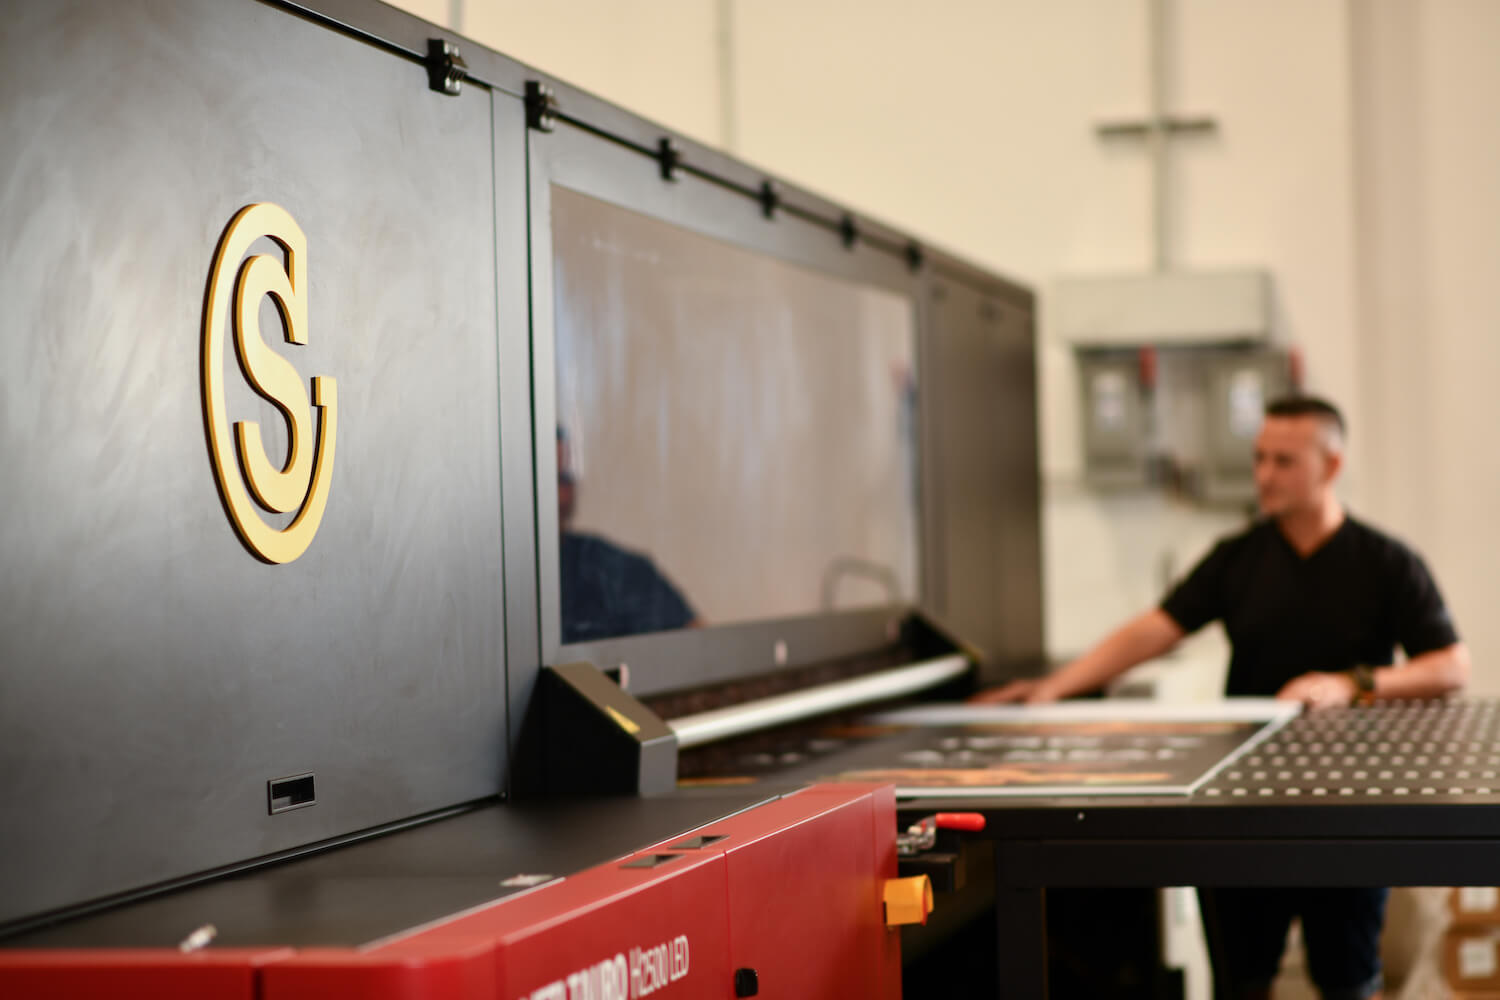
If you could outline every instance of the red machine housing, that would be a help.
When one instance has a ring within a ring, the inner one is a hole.
[[[361,949],[289,948],[209,949],[187,955],[167,950],[64,950],[0,951],[0,995],[13,1000],[149,997],[155,1000],[344,1000],[629,1000],[686,997],[900,998],[901,986],[899,933],[886,925],[881,903],[884,883],[897,875],[895,800],[891,785],[829,784],[807,788],[571,876]]]

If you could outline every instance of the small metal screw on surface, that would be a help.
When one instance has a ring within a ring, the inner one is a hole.
[[[217,928],[212,924],[205,924],[195,930],[182,940],[178,947],[179,951],[186,954],[201,950],[211,943],[217,936]]]

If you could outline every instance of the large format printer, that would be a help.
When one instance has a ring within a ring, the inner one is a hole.
[[[778,769],[834,748],[813,732],[871,706],[968,690],[982,664],[992,680],[1039,667],[1041,656],[1033,300],[1029,291],[420,20],[367,0],[9,4],[3,38],[0,435],[3,482],[0,715],[0,995],[23,996],[899,996],[899,922],[925,917],[923,893],[899,882],[892,786],[779,779]]]
[[[882,729],[870,711],[939,700],[1042,667],[1033,302],[1027,290],[374,0],[23,1],[6,5],[0,64],[0,468],[0,997],[809,997],[950,995],[957,968],[1011,997],[1047,996],[1047,894],[1063,886],[1500,884],[1500,708],[1492,701],[1380,706],[1294,719],[1179,787],[1019,795],[904,788],[885,758],[953,761],[1004,738]],[[945,920],[962,949],[933,943]],[[971,832],[936,828],[946,810]]]

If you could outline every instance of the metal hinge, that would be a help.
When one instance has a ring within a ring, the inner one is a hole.
[[[539,81],[529,80],[525,84],[525,104],[528,127],[541,132],[552,132],[556,126],[559,103],[553,89]]]
[[[426,62],[430,90],[452,96],[460,95],[463,81],[467,78],[467,65],[460,55],[458,48],[454,43],[438,38],[430,38],[428,42],[428,49]]]
[[[763,216],[768,219],[773,219],[781,203],[781,194],[778,186],[774,181],[767,179],[760,186],[758,198]]]
[[[661,178],[666,181],[676,181],[682,161],[682,154],[680,149],[670,137],[664,137],[659,140],[657,154],[657,158],[659,162]]]
[[[906,260],[909,270],[915,273],[920,272],[925,262],[925,252],[920,243],[912,241],[907,244],[905,251]]]
[[[844,248],[852,250],[855,246],[859,237],[858,227],[852,214],[846,213],[842,217],[839,224],[839,234]]]

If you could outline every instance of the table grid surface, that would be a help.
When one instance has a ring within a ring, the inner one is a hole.
[[[1198,793],[1204,800],[1411,799],[1460,796],[1470,800],[1500,802],[1500,699],[1403,702],[1308,712],[1288,723],[1263,744],[1225,769]]]

